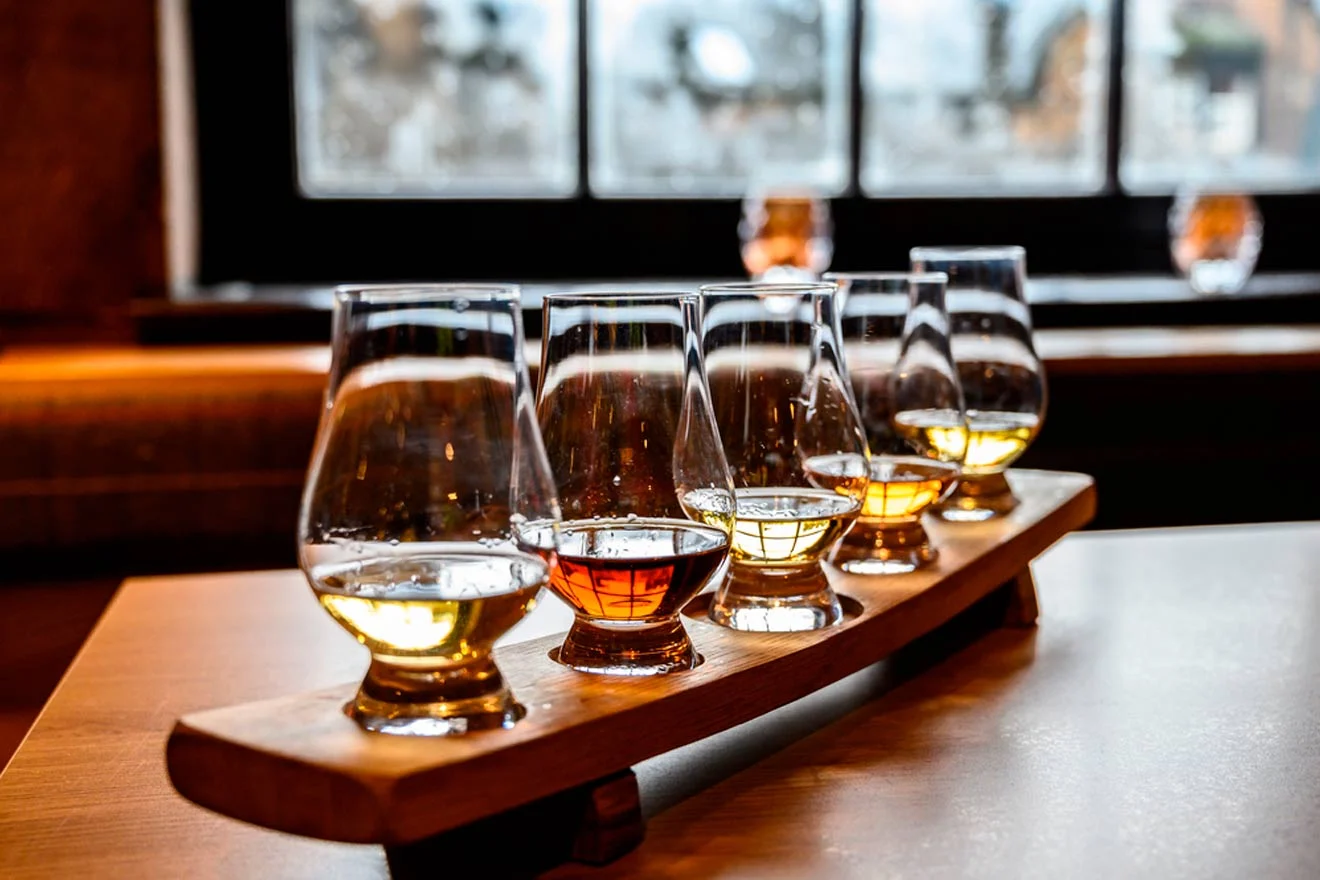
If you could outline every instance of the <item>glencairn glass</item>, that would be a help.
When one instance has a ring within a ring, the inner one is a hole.
[[[777,186],[759,188],[744,198],[739,230],[744,267],[752,281],[818,281],[821,272],[828,268],[833,254],[833,230],[828,201],[810,189]]]
[[[811,283],[755,283],[703,286],[703,347],[715,417],[733,475],[737,505],[729,572],[716,594],[710,612],[711,620],[734,629],[760,631],[813,630],[840,622],[843,611],[820,563],[860,512],[868,483],[868,451],[861,422],[842,364],[834,283]]]
[[[861,574],[890,574],[910,572],[935,560],[938,554],[920,520],[924,512],[947,496],[957,484],[965,448],[956,444],[929,444],[928,433],[900,429],[901,424],[943,425],[952,436],[965,429],[965,416],[959,380],[950,354],[945,296],[945,274],[872,273],[868,274],[826,274],[825,280],[838,283],[845,362],[870,449],[870,480],[860,516],[835,548],[830,561],[847,572]]]
[[[1018,504],[1004,473],[1025,451],[1038,434],[1045,414],[1047,393],[1043,366],[1034,349],[1030,311],[1025,298],[1025,250],[1019,246],[956,248],[918,247],[910,252],[914,272],[943,272],[948,278],[946,301],[950,324],[950,347],[961,383],[966,411],[966,431],[952,430],[940,423],[901,419],[900,426],[931,448],[966,449],[959,486],[938,508],[939,515],[949,521],[980,521],[1008,513]]]
[[[478,285],[338,288],[334,303],[332,361],[323,411],[302,501],[299,525],[299,562],[323,608],[372,653],[368,672],[346,712],[367,730],[393,734],[448,735],[512,725],[523,713],[494,663],[492,644],[531,608],[554,563],[559,508],[534,414],[523,344],[520,300],[517,287]],[[532,521],[542,524],[530,535],[523,526]]]
[[[640,292],[548,293],[543,304],[544,342],[537,411],[564,514],[558,560],[549,588],[572,608],[576,618],[562,645],[551,655],[562,664],[583,672],[638,676],[692,669],[701,661],[680,620],[680,610],[723,571],[729,551],[734,505],[732,483],[712,414],[700,347],[697,293]]]

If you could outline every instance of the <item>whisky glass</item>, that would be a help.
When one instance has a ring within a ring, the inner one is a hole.
[[[1024,453],[1038,434],[1045,414],[1047,393],[1043,366],[1034,349],[1030,311],[1025,299],[1025,250],[1019,246],[999,247],[949,248],[917,247],[910,254],[913,272],[944,272],[948,278],[946,302],[950,325],[950,348],[961,383],[966,410],[967,432],[951,432],[941,425],[928,426],[919,422],[904,425],[907,430],[924,434],[926,444],[966,449],[958,488],[936,508],[939,515],[949,521],[981,521],[1009,513],[1018,503],[1003,472]]]
[[[1168,220],[1171,256],[1176,267],[1196,292],[1204,294],[1230,294],[1239,292],[1245,286],[1253,271],[1262,245],[1263,223],[1255,199],[1247,192],[1189,186],[1179,190],[1170,209]]]
[[[947,277],[942,273],[826,274],[839,286],[842,338],[848,375],[866,433],[870,456],[870,480],[862,510],[856,522],[834,549],[829,561],[850,573],[873,575],[906,573],[934,562],[938,553],[921,522],[922,514],[949,495],[957,484],[966,447],[957,444],[928,442],[938,425],[951,437],[965,436],[965,416],[960,384],[950,353],[945,295]],[[920,432],[904,427],[917,424],[925,426]]]
[[[833,254],[832,224],[828,202],[810,189],[775,187],[752,192],[744,199],[739,227],[741,254],[745,270],[753,281],[803,282],[818,281],[821,272],[828,268]]]
[[[370,668],[345,712],[369,732],[438,736],[511,726],[524,715],[491,656],[493,643],[531,608],[553,565],[557,540],[558,504],[534,413],[524,348],[518,288],[485,284],[338,288],[334,300],[331,366],[323,411],[303,495],[299,521],[299,563],[324,610],[371,652]]]
[[[564,510],[559,557],[548,586],[575,611],[574,624],[552,658],[577,671],[635,677],[693,669],[701,661],[680,620],[680,610],[722,572],[729,553],[734,504],[732,483],[713,418],[700,350],[698,294],[657,292],[547,293],[543,304],[544,344],[536,412],[550,453],[551,469]]]
[[[864,431],[842,363],[834,284],[752,283],[703,287],[703,345],[715,415],[736,490],[736,519],[728,574],[717,591],[709,613],[713,621],[738,630],[795,631],[822,628],[841,621],[841,607],[820,563],[860,512],[868,484],[868,452]]]

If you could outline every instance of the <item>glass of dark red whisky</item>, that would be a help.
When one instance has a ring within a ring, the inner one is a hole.
[[[543,349],[536,409],[563,511],[557,562],[550,575],[549,588],[575,611],[574,625],[552,658],[578,671],[633,676],[661,674],[694,668],[700,660],[680,620],[680,609],[725,571],[734,519],[733,483],[713,417],[700,347],[699,296],[695,293],[654,292],[549,293],[543,304]],[[700,508],[700,521],[688,513]]]

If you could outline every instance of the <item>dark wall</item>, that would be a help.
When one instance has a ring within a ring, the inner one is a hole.
[[[133,295],[158,292],[164,288],[164,266],[155,0],[0,0],[0,215],[4,220],[0,243],[0,342],[129,338],[128,303]]]

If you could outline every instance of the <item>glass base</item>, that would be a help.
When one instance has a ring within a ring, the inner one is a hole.
[[[843,618],[842,608],[819,563],[785,572],[731,563],[725,579],[718,589],[708,616],[713,622],[736,630],[758,632],[790,632],[814,630],[838,624]]]
[[[551,659],[576,671],[609,675],[634,676],[649,676],[689,670],[703,662],[678,618],[658,623],[607,623],[577,618],[561,646],[549,652]]]
[[[914,571],[933,562],[938,557],[938,551],[931,545],[926,531],[918,520],[898,523],[858,520],[834,549],[830,561],[839,568],[851,574],[872,575],[902,574]]]
[[[1005,515],[1013,510],[1019,503],[1003,473],[980,476],[963,476],[953,493],[935,508],[935,512],[941,519],[952,522],[978,522]]]
[[[426,661],[412,658],[374,658],[355,698],[344,706],[345,713],[367,731],[397,735],[426,736],[454,736],[476,731],[510,727],[525,715],[525,709],[516,701],[491,657],[487,655],[460,667],[420,668],[400,664]]]

